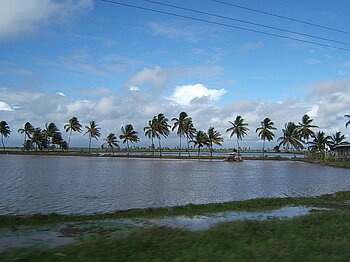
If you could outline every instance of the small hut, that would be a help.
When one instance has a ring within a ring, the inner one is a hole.
[[[334,154],[334,156],[339,158],[346,159],[350,159],[350,143],[346,144],[344,144],[335,146],[332,150]]]

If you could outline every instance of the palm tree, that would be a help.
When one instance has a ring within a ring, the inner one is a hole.
[[[158,114],[158,116],[153,118],[154,125],[158,134],[159,134],[157,137],[159,141],[160,156],[161,154],[162,156],[161,147],[161,137],[162,135],[165,139],[170,133],[170,125],[168,125],[168,118],[165,117],[164,114],[160,113],[162,114]]]
[[[131,124],[128,124],[124,126],[126,127],[121,127],[122,136],[121,134],[119,137],[121,139],[123,139],[123,144],[126,143],[127,143],[127,149],[129,149],[129,140],[132,143],[137,142],[139,141],[139,137],[137,135],[138,132],[136,132]]]
[[[325,135],[326,134],[322,131],[319,131],[313,135],[313,141],[309,142],[309,144],[311,144],[310,148],[315,151],[324,152],[325,152],[327,147],[330,143],[330,137]]]
[[[332,149],[333,148],[338,145],[348,144],[346,143],[348,142],[344,141],[346,138],[341,132],[337,132],[330,137],[329,136],[330,141],[329,139],[329,145]]]
[[[186,121],[192,120],[187,114],[186,112],[181,112],[179,116],[179,118],[172,118],[171,122],[172,121],[175,121],[172,130],[173,132],[177,127],[177,133],[180,139],[179,155],[181,155],[181,139],[184,134],[185,124]]]
[[[196,128],[195,130],[192,120],[192,119],[188,118],[184,123],[184,133],[186,137],[187,141],[187,148],[189,156],[190,156],[189,145],[189,139],[193,139],[196,132]]]
[[[190,141],[190,142],[194,144],[194,147],[198,146],[198,157],[200,154],[200,148],[204,146],[209,146],[208,138],[207,134],[203,131],[199,130],[199,132],[198,130],[194,136],[194,139]]]
[[[149,120],[148,126],[144,127],[145,136],[146,136],[151,139],[152,156],[153,154],[154,156],[154,151],[155,147],[154,145],[154,141],[153,141],[155,137],[160,137],[158,131],[156,127],[155,120],[156,122],[156,117],[155,117],[151,120]]]
[[[39,127],[35,128],[33,133],[32,136],[32,141],[34,145],[35,143],[35,151],[39,148],[41,151],[41,145],[44,138],[44,136]]]
[[[117,138],[114,133],[111,133],[103,140],[107,142],[103,144],[105,145],[106,144],[110,149],[113,154],[114,154],[113,149],[115,147],[119,148],[118,142]]]
[[[288,152],[290,146],[292,148],[294,147],[296,150],[301,149],[304,147],[301,141],[300,136],[299,130],[297,126],[294,122],[287,122],[289,123],[285,124],[285,129],[282,129],[283,135],[283,136],[278,138],[279,146],[283,145],[286,149]]]
[[[26,139],[27,137],[30,138],[34,131],[34,127],[29,123],[31,122],[26,122],[24,125],[24,127],[20,129],[18,129],[18,132],[22,134],[24,133],[24,140],[23,145],[26,145]]]
[[[346,123],[345,125],[347,128],[349,124],[350,126],[350,114],[347,114],[343,116],[349,119]]]
[[[47,124],[46,122],[45,127],[44,131],[43,129],[43,134],[46,136],[48,145],[48,150],[50,149],[50,145],[52,141],[52,139],[56,136],[60,136],[61,134],[55,124],[53,123]]]
[[[10,128],[7,123],[6,121],[1,121],[0,124],[0,130],[1,138],[3,149],[5,152],[5,147],[3,139],[3,137],[7,137],[9,136],[11,132]]]
[[[82,126],[77,118],[78,117],[72,117],[69,121],[64,127],[64,128],[66,132],[70,131],[69,137],[68,140],[68,148],[70,144],[71,134],[72,136],[72,131],[77,132],[82,132]]]
[[[239,155],[239,140],[243,140],[241,139],[246,135],[248,134],[245,132],[249,130],[247,123],[244,123],[244,120],[241,116],[237,116],[234,122],[229,121],[229,122],[232,126],[225,131],[228,132],[233,132],[230,134],[230,138],[236,134],[237,138],[238,153]]]
[[[213,143],[221,146],[221,142],[223,142],[223,138],[222,138],[220,133],[218,131],[214,130],[214,127],[209,127],[207,134],[208,139],[208,143],[210,151],[210,156],[212,156],[213,147]]]
[[[300,133],[300,138],[303,139],[304,143],[308,144],[308,142],[309,138],[313,136],[315,134],[314,131],[311,130],[311,128],[318,128],[318,126],[316,125],[312,125],[311,122],[313,121],[306,113],[302,118],[302,122],[299,122],[298,126],[297,124],[299,135]]]
[[[84,135],[87,134],[89,135],[89,154],[91,150],[91,139],[94,138],[95,138],[97,141],[99,136],[100,138],[101,132],[100,134],[100,129],[96,123],[95,121],[90,121],[89,124],[89,126],[85,126],[85,127],[87,130]]]
[[[261,127],[257,128],[256,131],[257,133],[259,130],[258,137],[260,137],[263,141],[263,147],[262,152],[263,150],[263,155],[264,157],[265,145],[265,140],[272,141],[274,137],[274,133],[270,130],[275,130],[278,128],[274,127],[274,122],[272,122],[269,118],[265,118],[261,123]]]

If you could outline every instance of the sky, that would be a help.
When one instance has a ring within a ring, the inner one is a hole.
[[[350,114],[350,27],[348,16],[350,0],[309,0],[305,1],[249,0],[221,0],[225,2],[337,29],[345,33],[330,30],[243,9],[208,0],[157,0],[164,3],[282,29],[288,32],[182,10],[141,0],[119,0],[119,2],[208,21],[212,23],[123,6],[99,0],[0,0],[0,120],[6,120],[13,133],[4,141],[7,146],[21,146],[24,137],[16,131],[28,121],[36,127],[44,127],[46,123],[54,122],[62,131],[64,138],[69,139],[63,127],[71,117],[76,116],[84,127],[94,119],[101,129],[101,137],[93,142],[93,146],[99,147],[107,135],[112,132],[119,136],[121,125],[132,124],[141,137],[138,146],[149,146],[150,142],[144,135],[143,128],[153,116],[162,113],[170,120],[184,110],[192,119],[197,130],[206,130],[212,125],[225,138],[224,147],[235,147],[236,141],[226,130],[237,115],[241,115],[249,125],[248,135],[242,140],[241,147],[260,148],[262,144],[255,131],[265,117],[269,117],[278,129],[275,133],[278,139],[286,122],[300,122],[303,114],[308,114],[327,136],[339,131],[349,137],[350,129],[346,129],[344,114]],[[71,146],[88,146],[88,137],[76,132],[71,138]],[[162,145],[172,147],[179,143],[175,132]],[[308,41],[341,48],[349,50],[336,49],[309,43]],[[311,35],[340,42],[332,42],[305,35]],[[280,35],[284,38],[263,34],[256,31]],[[266,145],[271,148],[278,143],[274,140]],[[234,28],[242,27],[256,32]],[[288,38],[296,38],[303,41],[292,40]],[[302,33],[298,35],[290,31]]]

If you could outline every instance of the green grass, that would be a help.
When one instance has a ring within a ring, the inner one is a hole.
[[[208,230],[196,232],[159,227],[146,228],[124,235],[109,236],[101,235],[72,244],[52,249],[29,248],[23,249],[12,249],[0,255],[1,261],[350,261],[350,208],[344,201],[350,201],[350,192],[339,192],[312,198],[285,198],[257,199],[217,204],[180,206],[176,207],[122,211],[107,215],[85,216],[36,215],[27,217],[13,216],[0,216],[0,223],[1,227],[15,227],[19,225],[41,225],[66,221],[72,221],[95,220],[109,218],[145,218],[186,215],[188,216],[237,210],[254,211],[279,208],[288,205],[304,205],[324,207],[332,207],[334,211],[319,211],[310,215],[287,220],[272,219],[264,221],[238,221],[222,223]]]
[[[349,211],[335,211],[333,212],[321,212],[310,215],[289,220],[241,221],[222,223],[206,231],[192,232],[167,228],[147,228],[124,237],[100,238],[84,241],[58,248],[50,249],[14,249],[2,254],[2,261],[350,261],[350,250],[349,246],[350,234]]]

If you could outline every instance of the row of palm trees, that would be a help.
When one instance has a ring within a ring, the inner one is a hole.
[[[191,119],[186,112],[181,112],[178,118],[171,119],[174,123],[172,129],[168,122],[169,120],[163,114],[159,114],[153,117],[143,129],[145,136],[151,140],[152,155],[155,152],[154,139],[158,139],[160,154],[162,154],[161,147],[161,138],[167,138],[171,131],[177,130],[177,134],[180,140],[179,155],[181,154],[182,142],[182,138],[185,137],[187,142],[187,148],[193,143],[194,147],[198,147],[198,156],[202,147],[207,146],[212,156],[213,144],[221,145],[224,140],[218,131],[211,127],[206,132],[201,130],[196,130]],[[309,149],[317,151],[325,151],[327,146],[332,147],[345,143],[345,137],[340,131],[331,136],[326,136],[323,131],[314,132],[312,128],[318,128],[318,126],[312,124],[313,120],[306,114],[302,117],[302,121],[297,124],[290,122],[286,123],[284,129],[282,129],[283,135],[277,139],[278,147],[283,146],[287,151],[291,149],[299,150],[304,148],[304,144]],[[33,149],[48,150],[55,145],[62,149],[68,149],[70,143],[72,132],[82,132],[82,126],[76,117],[72,117],[64,127],[65,131],[69,132],[68,143],[63,139],[60,131],[54,123],[45,124],[45,129],[35,128],[28,121],[24,125],[18,132],[24,135],[23,149],[28,150]],[[230,133],[230,137],[236,136],[238,153],[239,154],[240,147],[239,142],[247,135],[248,125],[241,116],[237,116],[233,122],[229,121],[231,126],[225,131]],[[255,131],[263,142],[262,150],[265,151],[265,142],[273,140],[275,135],[273,130],[277,130],[270,118],[265,118],[260,125]],[[136,132],[131,124],[127,124],[120,129],[122,134],[118,137],[123,140],[122,142],[127,144],[129,150],[129,143],[135,143],[139,141],[138,132]],[[101,136],[100,129],[95,121],[90,121],[89,125],[85,126],[86,131],[83,135],[88,134],[89,138],[89,154],[91,149],[91,144],[92,138],[97,139]],[[111,133],[104,139],[105,143],[101,146],[106,146],[113,152],[113,148],[119,148],[117,137],[114,133]],[[11,132],[9,127],[6,121],[0,121],[0,132],[3,149],[5,150],[3,138],[9,136]],[[350,123],[350,115],[345,115],[349,119],[346,123],[346,128]]]

